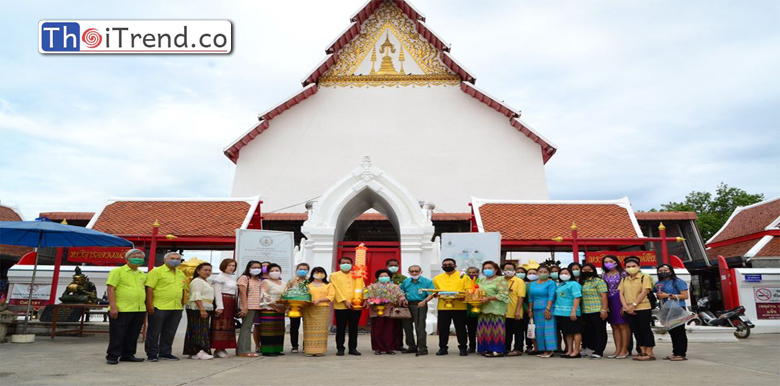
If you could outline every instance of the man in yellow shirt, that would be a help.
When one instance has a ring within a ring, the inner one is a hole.
[[[506,346],[507,356],[518,356],[522,355],[524,339],[524,323],[526,322],[523,318],[523,307],[526,290],[525,282],[521,279],[515,276],[516,263],[509,261],[503,265],[503,271],[509,291],[510,299],[507,310],[505,322],[506,326]],[[514,339],[514,350],[510,350]]]
[[[345,349],[345,336],[348,326],[349,332],[349,349],[348,353],[351,355],[362,355],[357,349],[358,325],[362,314],[362,310],[354,310],[352,301],[358,293],[362,300],[362,292],[365,285],[362,278],[352,278],[353,260],[348,257],[342,257],[339,261],[339,266],[340,270],[331,274],[330,280],[335,290],[334,312],[337,326],[336,334],[337,356],[343,356]]]
[[[455,325],[459,351],[459,356],[467,356],[466,309],[466,304],[460,300],[454,300],[452,308],[446,308],[443,301],[438,301],[438,318],[439,350],[435,355],[447,355],[450,327],[451,323]],[[444,273],[438,275],[433,279],[434,289],[445,291],[460,292],[465,293],[465,290],[472,288],[473,282],[466,276],[460,274],[457,270],[456,261],[451,258],[447,258],[442,261],[442,269]]]
[[[183,303],[185,303],[184,290],[188,284],[185,274],[176,268],[181,264],[182,258],[180,254],[175,252],[169,252],[164,257],[164,265],[153,269],[149,274],[145,283],[146,289],[146,306],[149,317],[147,335],[145,345],[145,350],[149,361],[157,362],[158,358],[170,360],[180,360],[172,354],[172,347],[175,334],[182,316]]]
[[[138,337],[142,329],[146,310],[144,283],[147,275],[138,269],[144,262],[145,255],[142,250],[132,249],[125,253],[126,264],[110,271],[106,284],[109,304],[109,343],[106,358],[107,364],[116,365],[119,361],[128,362],[141,362],[145,359],[135,357]]]

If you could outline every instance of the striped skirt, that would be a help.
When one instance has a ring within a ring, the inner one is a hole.
[[[314,306],[306,306],[303,311],[303,345],[304,353],[308,355],[323,354],[327,351],[328,331],[328,319],[330,312],[330,307]]]
[[[483,353],[491,353],[495,352],[503,354],[505,351],[505,340],[506,336],[505,327],[505,315],[486,314],[480,313],[478,319],[477,332],[478,352]]]
[[[210,336],[211,346],[214,349],[220,350],[236,348],[236,331],[234,318],[236,309],[236,297],[228,294],[222,294],[223,307],[223,311],[220,316],[213,316],[211,324]]]
[[[557,349],[557,332],[555,320],[555,316],[548,320],[544,318],[544,312],[543,308],[538,310],[534,310],[534,317],[535,331],[537,346],[537,350],[541,352],[549,352]]]
[[[195,355],[202,350],[210,354],[209,327],[209,317],[205,318],[201,318],[199,310],[186,309],[187,321],[188,322],[185,337],[183,353],[185,355]],[[212,315],[211,310],[207,314]]]
[[[260,325],[259,323],[260,331],[261,354],[269,354],[282,353],[283,351],[284,336],[285,332],[285,318],[284,313],[268,310],[260,310]]]

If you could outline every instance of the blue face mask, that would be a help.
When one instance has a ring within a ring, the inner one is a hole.
[[[297,271],[297,275],[300,277],[304,277],[308,274],[308,270],[301,269]]]
[[[559,275],[559,273],[557,272],[554,272],[550,273],[549,277],[553,279],[558,279]]]
[[[399,268],[396,266],[392,266],[387,268],[391,273],[395,273],[397,272]]]
[[[525,273],[517,273],[514,275],[520,279],[525,279],[526,275]]]
[[[487,277],[492,277],[495,273],[495,271],[491,269],[483,269],[483,274]]]
[[[391,279],[388,277],[385,276],[378,278],[378,280],[381,283],[389,283]]]
[[[181,260],[175,259],[170,259],[172,260],[167,260],[166,263],[169,267],[173,267],[173,268],[177,267],[181,264]]]
[[[340,269],[343,271],[347,271],[351,270],[352,266],[352,264],[346,263],[342,264],[340,264]]]

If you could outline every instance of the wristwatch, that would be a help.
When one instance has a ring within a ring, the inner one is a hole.
[[[632,303],[633,306],[637,306],[637,303]]]

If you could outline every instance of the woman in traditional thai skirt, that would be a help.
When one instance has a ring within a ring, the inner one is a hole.
[[[506,280],[502,276],[502,272],[497,263],[490,261],[485,261],[482,266],[482,272],[485,277],[478,285],[484,292],[484,296],[481,300],[482,304],[477,329],[478,352],[486,357],[499,357],[504,356],[506,351],[505,342],[506,337],[505,318],[510,297]]]
[[[312,304],[304,308],[303,313],[303,349],[306,356],[323,356],[327,350],[328,330],[329,307],[335,298],[335,288],[327,281],[327,273],[325,269],[321,267],[315,267],[311,273],[308,286],[312,299]]]
[[[260,334],[261,352],[263,356],[271,356],[284,355],[283,350],[285,330],[285,307],[279,303],[285,287],[285,283],[281,278],[281,267],[275,263],[271,263],[268,267],[269,278],[262,281],[261,288],[260,321]]]
[[[544,358],[549,358],[553,356],[553,352],[557,349],[557,332],[555,320],[553,317],[552,312],[557,287],[555,282],[549,279],[550,269],[544,265],[540,265],[537,269],[537,273],[538,279],[530,284],[528,293],[530,306],[529,314],[530,318],[534,320],[537,350],[541,353],[537,356]]]
[[[234,275],[237,268],[237,262],[233,259],[224,259],[220,265],[220,273],[212,281],[215,294],[215,303],[216,307],[211,322],[210,336],[211,348],[215,350],[214,355],[220,358],[226,358],[231,356],[227,354],[227,349],[235,349],[237,345],[234,318],[236,314],[237,281]]]
[[[387,354],[394,355],[394,351],[400,342],[400,336],[401,324],[399,319],[390,318],[390,306],[406,306],[406,301],[405,296],[398,285],[392,283],[391,279],[392,273],[386,269],[379,269],[375,275],[377,281],[366,288],[366,298],[368,303],[371,307],[370,313],[371,323],[371,345],[375,355]]]
[[[214,294],[214,290],[207,280],[211,276],[212,270],[212,266],[208,263],[202,263],[197,266],[189,287],[189,299],[186,305],[187,327],[185,338],[183,354],[205,360],[214,358],[210,353],[209,329],[210,323],[210,317],[213,310]]]

